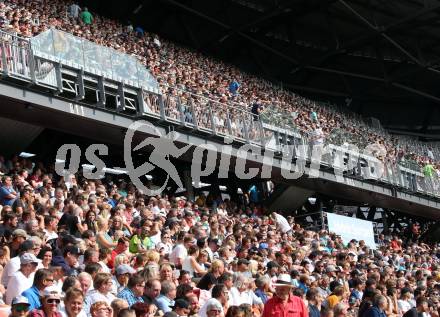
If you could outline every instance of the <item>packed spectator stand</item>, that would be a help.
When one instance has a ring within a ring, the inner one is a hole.
[[[87,180],[79,173],[65,179],[56,175],[53,167],[16,156],[9,160],[2,157],[0,169],[4,175],[0,190],[2,251],[1,256],[1,297],[6,305],[0,306],[0,314],[16,316],[30,315],[95,316],[143,316],[147,314],[153,316],[299,316],[337,315],[342,316],[371,316],[377,310],[387,316],[399,316],[419,313],[425,316],[438,316],[440,270],[438,260],[439,247],[419,241],[420,232],[416,224],[404,231],[378,235],[377,250],[372,250],[362,241],[354,240],[345,245],[339,236],[325,230],[311,231],[304,229],[290,216],[266,212],[260,204],[250,203],[248,197],[239,202],[201,193],[193,202],[184,196],[170,195],[147,197],[129,183],[117,177],[103,180]]]
[[[0,262],[2,268],[0,291],[5,305],[0,307],[0,313],[6,316],[107,316],[218,316],[290,316],[360,316],[439,316],[440,269],[438,261],[439,247],[418,241],[418,230],[378,236],[378,250],[371,250],[361,241],[342,242],[341,238],[324,230],[315,232],[303,229],[293,218],[274,213],[266,214],[262,206],[202,195],[192,202],[184,196],[166,195],[148,198],[129,183],[115,180],[89,181],[78,174],[66,179],[58,177],[51,166],[17,157],[0,159],[0,170],[4,175],[0,191],[2,247]],[[158,78],[165,92],[185,100],[194,95],[207,97],[220,105],[231,104],[273,119],[277,124],[294,129],[307,136],[319,128],[328,142],[384,145],[385,150],[376,152],[379,158],[393,162],[413,161],[422,166],[428,163],[438,167],[437,153],[431,148],[421,148],[410,141],[393,137],[329,106],[321,105],[242,72],[234,67],[166,41],[141,29],[101,17],[70,3],[59,1],[17,1],[0,2],[0,17],[2,28],[25,37],[31,37],[53,27],[136,56]],[[221,118],[216,118],[217,126],[225,126]]]
[[[433,166],[438,170],[439,155],[437,147],[422,144],[414,140],[390,135],[384,130],[370,127],[359,117],[339,111],[335,107],[312,101],[286,90],[274,84],[241,71],[236,67],[167,41],[138,27],[117,22],[81,9],[77,4],[63,1],[46,2],[34,1],[5,1],[0,4],[0,27],[24,37],[32,37],[53,27],[97,43],[137,57],[151,72],[158,80],[165,96],[176,96],[183,107],[191,100],[197,105],[195,111],[199,125],[203,126],[209,120],[204,109],[203,96],[214,102],[217,109],[223,109],[214,120],[219,131],[225,131],[229,122],[235,135],[242,136],[244,122],[234,121],[235,113],[241,108],[274,120],[274,124],[300,132],[306,138],[312,138],[317,133],[333,144],[353,144],[362,149],[369,145],[378,148],[372,152],[376,157],[389,164],[402,164],[420,169],[428,164]],[[178,108],[170,106],[166,116],[179,118]],[[176,104],[175,98],[168,98],[168,104]],[[191,114],[188,110],[186,120],[191,120]],[[246,124],[252,123],[251,118]]]

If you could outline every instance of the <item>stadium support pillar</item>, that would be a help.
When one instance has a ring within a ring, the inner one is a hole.
[[[370,206],[369,210],[368,211],[367,220],[370,221],[374,221],[376,213],[377,210],[375,206]]]
[[[194,201],[195,197],[194,193],[194,189],[192,184],[191,171],[189,170],[184,170],[183,173],[183,180],[187,195],[188,200],[190,200]]]
[[[237,184],[233,182],[231,182],[231,183],[227,185],[227,193],[229,194],[231,201],[239,201],[238,188]]]
[[[389,231],[388,221],[387,216],[387,212],[386,210],[382,210],[382,217],[383,231],[384,233],[388,233]]]

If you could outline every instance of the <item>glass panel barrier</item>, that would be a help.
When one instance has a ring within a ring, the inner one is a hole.
[[[263,142],[262,140],[263,147],[269,150],[276,152],[280,152],[281,150],[281,145],[279,141],[279,134],[275,131],[263,128]]]
[[[227,107],[223,104],[216,102],[211,102],[210,104],[211,108],[214,126],[216,134],[225,135],[229,135],[228,124],[228,111]]]
[[[69,34],[64,32],[59,32],[55,30],[50,30],[52,34],[53,44],[54,56],[60,60],[65,64],[79,69],[84,67],[83,41],[82,39]]]
[[[112,50],[108,49],[109,48],[99,46],[91,42],[87,41],[83,41],[84,63],[84,70],[90,72],[100,75],[104,75],[107,73],[109,77],[113,77],[112,70]]]
[[[192,105],[196,120],[197,120],[197,125],[198,129],[205,130],[212,130],[212,124],[210,110],[210,100],[201,96],[192,95]]]
[[[31,39],[31,45],[34,52],[38,52],[39,57],[44,57],[48,58],[56,56],[54,47],[53,43],[53,39],[52,30],[48,30]]]
[[[160,116],[160,96],[155,94],[152,94],[147,92],[143,92],[143,98],[145,106],[145,111],[146,109],[147,114],[152,114],[158,116]]]
[[[232,136],[239,139],[244,139],[246,138],[245,133],[245,124],[243,118],[243,111],[237,110],[239,109],[229,108],[228,114],[230,125],[231,136]]]
[[[262,129],[261,128],[261,122],[258,115],[255,115],[249,112],[245,112],[244,115],[246,126],[248,130],[248,133],[249,141],[253,143],[257,143],[261,145],[262,138],[261,133]]]
[[[35,76],[36,82],[53,87],[57,87],[58,83],[57,82],[57,77],[55,63],[51,61],[36,57],[34,58]]]
[[[191,102],[189,94],[184,94],[179,98],[180,108],[179,106],[180,114],[180,118],[182,123],[188,125],[193,125],[194,123],[194,115],[193,115]]]
[[[156,93],[160,93],[160,91],[158,83],[152,74],[146,69],[144,65],[138,62],[137,61],[138,73],[138,82],[140,87],[145,87],[146,90]]]
[[[164,95],[163,101],[164,105],[165,115],[167,119],[174,121],[180,121],[180,114],[178,98],[177,96],[170,94],[166,94],[168,95]]]
[[[159,93],[159,86],[156,80],[144,65],[134,57],[100,45],[53,28],[37,35],[30,40],[34,51],[34,55],[43,58],[54,61],[60,61],[65,65],[80,69],[81,68],[88,72],[121,82],[136,87],[141,87],[148,91]]]

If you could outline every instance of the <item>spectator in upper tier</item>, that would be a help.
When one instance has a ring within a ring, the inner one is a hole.
[[[436,173],[435,168],[429,161],[426,161],[426,164],[423,169],[423,174],[424,172],[425,177],[430,178],[432,178],[435,173]]]
[[[239,91],[240,85],[236,79],[234,78],[232,82],[229,85],[229,92],[234,96],[236,96],[237,95]]]
[[[398,300],[398,304],[399,310],[403,315],[405,313],[412,308],[411,301],[410,303],[411,297],[411,289],[406,287],[405,287],[401,289],[400,294],[400,299]]]
[[[78,263],[78,258],[81,253],[81,251],[78,247],[74,246],[69,246],[64,249],[63,254],[62,256],[57,256],[53,257],[52,262],[53,265],[57,266],[61,266],[66,274],[69,275],[75,275],[75,276],[79,274]]]
[[[256,103],[253,103],[251,108],[251,112],[257,119],[260,114],[262,109],[262,108],[261,104],[258,102],[254,102]]]
[[[76,19],[78,19],[81,9],[78,4],[79,3],[75,2],[74,3],[70,5],[68,9],[68,13],[69,17]]]
[[[134,29],[134,31],[136,35],[136,36],[140,38],[144,36],[144,31],[142,27],[138,26]]]
[[[87,7],[85,7],[80,16],[81,19],[84,24],[88,25],[92,24],[93,20],[93,17],[91,13],[89,12]]]
[[[318,117],[317,113],[313,108],[310,113],[311,121],[314,122],[318,122]]]

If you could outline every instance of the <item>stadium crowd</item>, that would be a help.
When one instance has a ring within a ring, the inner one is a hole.
[[[373,154],[387,163],[393,164],[403,161],[413,162],[422,168],[427,165],[432,165],[436,172],[440,171],[439,159],[435,157],[432,148],[415,149],[402,139],[392,136],[381,130],[371,128],[361,120],[317,103],[285,90],[267,81],[241,71],[235,67],[187,48],[174,44],[129,23],[125,24],[90,13],[87,8],[80,8],[77,3],[59,0],[54,1],[26,0],[5,0],[0,3],[0,28],[25,37],[35,36],[51,27],[57,28],[97,43],[137,57],[152,73],[161,85],[163,93],[178,96],[184,104],[187,99],[199,100],[196,112],[202,118],[206,112],[200,99],[191,94],[205,97],[217,102],[216,109],[224,108],[214,122],[220,131],[227,130],[226,105],[234,105],[239,108],[250,110],[255,114],[276,113],[289,126],[293,126],[306,137],[315,140],[327,140],[338,144],[346,142],[355,144],[361,148],[373,144]],[[231,129],[239,131],[235,135],[242,136],[242,123],[230,118],[234,125]],[[175,106],[170,112],[178,117],[178,112]],[[237,110],[232,110],[232,117],[237,117]]]
[[[361,317],[409,316],[439,317],[440,268],[438,259],[440,248],[419,242],[418,226],[412,226],[405,234],[396,232],[378,236],[377,249],[373,250],[362,241],[342,241],[340,237],[325,230],[305,230],[292,218],[276,213],[267,214],[259,204],[249,203],[249,199],[233,201],[214,195],[200,195],[190,202],[185,196],[167,195],[147,197],[126,180],[108,177],[103,180],[86,180],[79,173],[65,178],[55,175],[54,167],[15,156],[10,161],[0,156],[0,171],[4,174],[0,190],[1,219],[0,230],[1,241],[0,258],[1,279],[0,298],[6,305],[0,305],[0,315],[18,317],[36,316],[55,317],[65,316],[122,317],[184,316],[217,317],[229,316],[300,317],[356,316]]]
[[[376,250],[372,250],[362,241],[353,240],[344,244],[339,236],[324,230],[314,231],[304,230],[293,218],[274,213],[267,215],[260,205],[201,195],[191,202],[184,196],[166,195],[148,198],[128,182],[111,179],[100,181],[86,180],[78,174],[65,179],[56,176],[52,166],[33,164],[30,160],[14,157],[10,161],[0,157],[0,170],[4,175],[0,190],[1,220],[0,229],[2,246],[0,253],[1,276],[0,293],[5,306],[0,306],[0,314],[16,317],[35,316],[151,317],[156,316],[245,317],[338,316],[380,317],[391,316],[437,317],[439,313],[440,270],[438,261],[439,247],[418,242],[416,229],[405,235],[395,233],[379,236]],[[8,0],[0,2],[0,27],[26,37],[31,37],[53,27],[136,56],[142,61],[161,83],[165,93],[176,94],[183,98],[190,98],[190,93],[201,95],[223,104],[234,104],[261,115],[269,111],[283,113],[303,133],[313,137],[315,141],[335,137],[332,133],[337,129],[367,143],[382,145],[384,150],[376,153],[378,157],[395,162],[407,155],[421,164],[439,167],[433,155],[407,154],[395,138],[370,128],[361,122],[282,89],[224,63],[166,41],[131,24],[124,25],[94,14],[76,4],[60,1]]]

